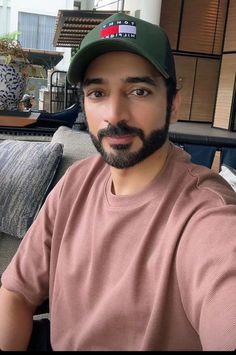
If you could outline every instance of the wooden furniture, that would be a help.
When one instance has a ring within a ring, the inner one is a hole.
[[[0,115],[0,126],[5,127],[26,127],[36,122],[38,117],[41,114],[39,113],[31,113],[31,115],[27,117],[17,116],[11,115],[13,116],[7,115]]]

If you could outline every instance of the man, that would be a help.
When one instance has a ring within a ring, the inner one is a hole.
[[[71,167],[49,195],[37,218],[25,236],[17,253],[3,275],[0,302],[0,348],[5,349],[27,349],[32,327],[32,316],[37,305],[49,296],[51,327],[51,341],[53,350],[230,350],[236,349],[236,241],[235,237],[236,217],[236,195],[227,183],[218,175],[204,167],[192,164],[189,155],[168,141],[168,125],[175,121],[179,103],[173,58],[167,37],[159,27],[119,12],[107,19],[87,35],[69,67],[68,78],[72,84],[81,82],[84,96],[84,108],[91,137],[100,154],[76,163]]]

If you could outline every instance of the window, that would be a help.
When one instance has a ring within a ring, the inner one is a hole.
[[[55,23],[56,17],[52,16],[34,14],[30,13],[19,12],[18,23],[18,31],[20,32],[19,39],[21,45],[25,48],[30,48],[48,50],[55,50],[55,47],[53,47],[53,39],[55,27]]]
[[[8,6],[0,6],[0,20],[1,18],[0,25],[0,35],[3,35],[9,32],[10,24],[10,14],[11,8]]]
[[[81,8],[81,1],[74,1],[74,10],[80,10]]]

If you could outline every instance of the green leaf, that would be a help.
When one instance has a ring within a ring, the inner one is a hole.
[[[12,57],[9,53],[7,56],[6,54],[5,60],[5,64],[10,64],[12,60]]]

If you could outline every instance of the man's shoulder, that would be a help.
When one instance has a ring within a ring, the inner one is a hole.
[[[236,194],[226,180],[221,177],[219,173],[217,173],[210,169],[204,166],[192,163],[189,154],[177,148],[173,153],[173,158],[171,166],[173,179],[173,183],[181,188],[182,192],[185,191],[190,196],[194,196],[192,201],[204,200],[210,203],[219,204],[236,204]]]
[[[193,179],[195,181],[195,185],[196,193],[200,196],[207,200],[209,199],[212,201],[218,202],[220,204],[230,204],[228,203],[236,204],[236,193],[225,179],[224,179],[217,173],[208,168],[193,164],[189,164],[189,180]]]

